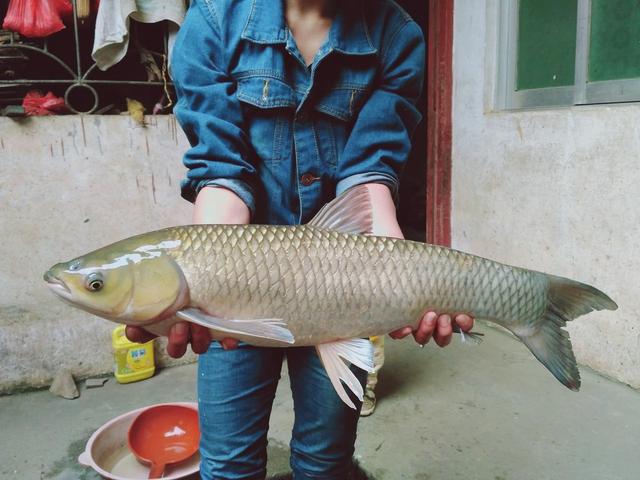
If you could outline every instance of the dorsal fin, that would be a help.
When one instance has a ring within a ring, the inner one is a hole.
[[[348,190],[335,199],[324,206],[308,224],[318,228],[335,230],[342,233],[361,234],[372,234],[373,221],[372,210],[369,191],[365,185],[358,185]]]

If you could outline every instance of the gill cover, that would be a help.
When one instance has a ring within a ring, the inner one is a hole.
[[[175,261],[168,254],[155,252],[156,254],[137,261],[129,262],[129,267],[131,284],[130,297],[127,308],[123,311],[118,320],[122,320],[131,323],[144,323],[173,314],[180,306],[181,300],[185,298],[187,289],[183,273]]]

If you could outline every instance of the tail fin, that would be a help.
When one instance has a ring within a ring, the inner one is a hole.
[[[534,334],[520,337],[535,356],[559,381],[572,390],[577,391],[580,386],[580,377],[568,332],[562,329],[568,321],[595,310],[617,310],[617,304],[602,292],[591,286],[563,278],[549,275],[548,303],[546,311],[537,321],[537,329]]]

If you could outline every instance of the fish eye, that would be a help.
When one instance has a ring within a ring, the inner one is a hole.
[[[101,274],[95,272],[88,275],[86,279],[85,285],[88,290],[94,292],[101,290],[104,286],[104,282]]]
[[[80,262],[79,260],[75,260],[70,264],[69,269],[71,271],[76,271],[78,270],[80,266]]]

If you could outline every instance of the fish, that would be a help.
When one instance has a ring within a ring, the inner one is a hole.
[[[63,300],[90,313],[118,323],[140,326],[157,335],[165,335],[175,322],[184,320],[209,328],[213,339],[232,337],[256,346],[277,347],[314,346],[340,399],[354,409],[353,396],[362,402],[363,390],[350,366],[373,371],[373,352],[369,338],[409,325],[417,326],[425,311],[462,313],[500,325],[513,333],[562,384],[575,391],[580,388],[580,376],[568,332],[564,328],[567,322],[592,311],[618,308],[614,301],[595,287],[569,279],[508,265],[438,245],[372,235],[372,206],[366,186],[355,186],[324,206],[308,224],[292,226],[274,225],[187,225],[172,227],[127,238],[64,263],[56,264],[43,275],[48,287]],[[478,341],[480,335],[468,331],[463,338]]]

